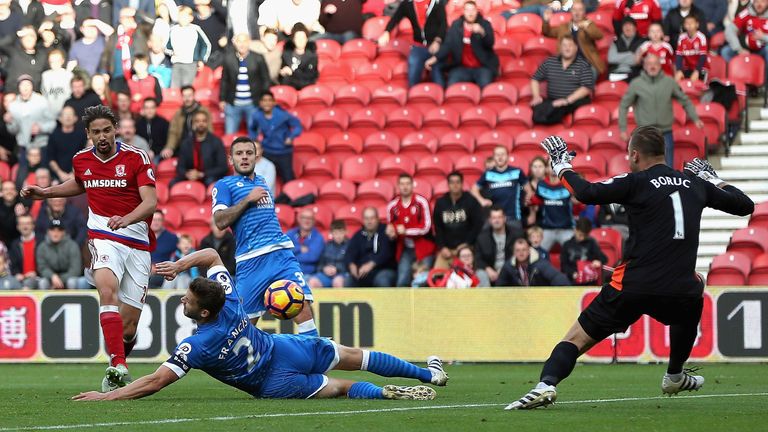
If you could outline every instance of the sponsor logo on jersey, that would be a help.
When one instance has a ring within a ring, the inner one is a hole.
[[[125,177],[126,173],[125,172],[125,165],[121,165],[123,164],[119,165],[116,165],[115,170],[116,168],[115,175],[117,177]]]
[[[112,179],[101,179],[97,180],[88,180],[84,181],[84,186],[87,188],[106,188],[123,187],[127,187],[128,183],[125,179],[118,180]]]

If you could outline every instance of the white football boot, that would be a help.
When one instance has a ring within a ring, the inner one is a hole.
[[[705,380],[703,376],[691,374],[699,369],[684,369],[680,380],[676,382],[673,381],[670,376],[665,374],[662,381],[662,393],[671,396],[683,391],[698,391],[704,384]]]
[[[513,410],[532,409],[540,407],[545,407],[554,404],[557,398],[556,387],[551,385],[541,383],[518,400],[508,405],[504,410]]]
[[[432,375],[431,384],[438,386],[446,386],[447,382],[449,379],[443,368],[443,364],[440,358],[436,356],[430,356],[427,360],[427,367],[430,371]]]
[[[423,401],[436,399],[436,391],[430,387],[426,386],[407,386],[385,385],[383,388],[383,396],[385,399],[400,400],[414,400]]]
[[[105,375],[105,379],[102,383],[102,389],[104,389],[105,381],[110,386],[110,391],[120,387],[124,387],[129,384],[133,381],[131,376],[126,366],[122,364],[115,367],[111,366],[106,369]]]

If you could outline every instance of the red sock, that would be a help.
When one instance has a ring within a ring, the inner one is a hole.
[[[133,335],[135,336],[129,341],[125,341],[125,339],[123,339],[124,351],[126,357],[130,355],[136,343],[137,339],[137,335]]]
[[[116,366],[121,364],[126,365],[126,357],[123,342],[123,324],[122,319],[117,311],[108,310],[100,312],[100,321],[107,352],[110,357],[110,366]]]

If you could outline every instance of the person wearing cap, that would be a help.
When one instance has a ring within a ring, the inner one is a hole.
[[[636,53],[639,48],[646,40],[637,34],[637,26],[634,19],[630,17],[625,17],[622,22],[621,34],[616,37],[609,49],[608,55],[609,71],[610,72],[609,79],[612,81],[619,81],[623,80],[628,82],[639,74],[640,67]]]
[[[53,289],[85,289],[90,288],[83,275],[82,259],[78,245],[67,235],[65,227],[60,219],[52,219],[50,223],[45,240],[36,247],[36,260],[40,276],[48,281]]]
[[[0,53],[8,58],[6,65],[7,74],[5,82],[7,87],[13,88],[22,75],[29,75],[35,88],[40,88],[42,72],[47,69],[47,62],[48,50],[38,46],[38,35],[34,27],[30,26],[24,26],[14,35],[10,35],[0,39]]]
[[[31,148],[46,149],[48,142],[48,136],[56,126],[55,117],[51,111],[47,100],[41,94],[34,91],[33,77],[27,75],[23,75],[18,78],[18,96],[10,105],[3,119],[7,125],[9,132],[15,134],[19,150],[19,160],[21,165],[26,165],[26,151]]]

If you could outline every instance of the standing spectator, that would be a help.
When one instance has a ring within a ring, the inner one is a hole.
[[[703,31],[711,37],[717,33],[722,32],[724,28],[724,23],[728,10],[728,6],[730,2],[725,2],[721,0],[696,0],[697,6],[704,14],[704,21],[706,25],[701,27]]]
[[[23,288],[32,289],[48,289],[50,285],[46,279],[39,277],[36,257],[35,252],[39,241],[35,234],[32,215],[22,215],[17,217],[17,229],[20,233],[20,237],[12,241],[8,251],[11,264],[11,272],[20,283]]]
[[[658,57],[661,63],[662,69],[664,73],[670,76],[675,76],[674,65],[674,50],[670,44],[664,41],[664,35],[661,24],[657,23],[653,23],[649,28],[648,35],[649,40],[643,43],[638,50],[638,64],[646,55],[654,55]]]
[[[100,21],[111,28],[111,24],[113,23],[113,11],[112,2],[108,0],[74,0],[72,3],[75,11],[76,21],[79,26],[85,25],[85,22],[89,20],[96,20]]]
[[[24,1],[13,2],[16,10],[20,10],[24,16],[25,25],[31,25],[38,28],[46,17],[43,6],[40,1],[31,0],[30,2]]]
[[[178,241],[178,236],[174,233],[166,229],[165,222],[165,216],[161,210],[156,210],[151,221],[150,228],[153,232],[156,239],[156,245],[155,250],[151,252],[151,262],[152,266],[149,281],[149,288],[160,288],[164,282],[164,278],[155,273],[155,264],[162,262],[171,260],[172,255],[175,253]]]
[[[144,151],[147,152],[151,160],[155,156],[151,151],[149,144],[145,139],[136,134],[136,124],[134,119],[130,117],[124,117],[119,120],[118,127],[118,139],[124,143]]]
[[[662,22],[662,12],[657,0],[619,0],[613,16],[614,33],[619,34],[621,30],[620,26],[623,19],[628,16],[634,19],[637,24],[638,32],[641,37],[647,37],[649,27],[653,22]]]
[[[346,225],[343,220],[333,220],[330,225],[331,235],[332,239],[325,244],[323,251],[317,264],[317,272],[309,278],[308,283],[312,289],[316,288],[329,287],[340,288],[344,286],[345,279],[349,277],[345,263],[347,251],[349,244],[347,237]]]
[[[528,228],[526,232],[526,236],[529,243],[538,253],[540,259],[544,259],[549,260],[549,252],[541,246],[543,239],[544,234],[542,228],[534,225]]]
[[[542,33],[546,36],[558,39],[566,35],[572,35],[578,46],[578,55],[582,56],[595,70],[597,76],[601,76],[606,69],[606,65],[601,56],[596,45],[597,41],[603,38],[603,34],[596,24],[587,18],[585,5],[580,1],[575,1],[570,9],[571,21],[552,28],[549,23],[552,16],[552,10],[547,10],[543,15]]]
[[[165,53],[165,45],[159,36],[152,34],[148,42],[148,46],[149,54],[148,53],[149,63],[148,72],[157,78],[162,89],[170,88],[172,75],[172,66],[170,60]]]
[[[498,74],[499,66],[499,60],[493,49],[495,40],[493,29],[489,21],[482,17],[479,13],[475,2],[470,0],[465,2],[463,16],[453,22],[447,32],[445,42],[441,46],[438,52],[425,62],[425,66],[428,70],[437,62],[442,63],[441,70],[448,72],[447,86],[460,82],[472,82],[483,88],[494,80]]]
[[[196,11],[193,23],[199,26],[211,43],[211,53],[208,58],[206,65],[213,69],[221,65],[224,49],[228,44],[227,35],[226,10],[218,0],[215,3],[211,0],[194,0],[195,11]]]
[[[212,248],[216,250],[221,258],[230,275],[235,276],[236,265],[235,258],[235,238],[230,230],[220,230],[212,220],[211,223],[211,231],[207,236],[203,238],[200,244],[200,249]]]
[[[475,244],[475,266],[479,278],[482,271],[492,285],[497,285],[499,273],[507,260],[511,258],[515,241],[524,237],[523,231],[518,225],[508,223],[504,210],[500,207],[495,206],[490,209],[489,224],[482,229]]]
[[[170,5],[168,1],[161,1],[157,7],[157,16],[154,20],[151,31],[151,36],[158,36],[165,46],[168,42],[171,25],[178,21],[178,8],[172,0]]]
[[[198,25],[192,23],[194,17],[192,9],[187,6],[179,6],[178,24],[171,26],[167,46],[167,54],[171,56],[172,70],[172,78],[171,87],[178,88],[193,84],[198,71],[207,61],[211,51],[211,44],[206,35]]]
[[[699,118],[693,105],[674,79],[662,73],[660,59],[654,55],[647,55],[644,60],[643,65],[644,70],[641,75],[633,80],[621,100],[619,108],[619,128],[622,141],[627,141],[627,113],[630,106],[634,106],[634,113],[637,126],[655,126],[663,132],[666,144],[665,151],[665,160],[668,166],[673,166],[674,160],[674,144],[672,130],[674,119],[672,104],[673,98],[680,102],[689,118],[693,120],[697,128],[703,128],[703,123]]]
[[[221,140],[210,132],[208,125],[210,124],[210,113],[199,111],[192,116],[192,124],[193,134],[182,140],[177,167],[177,175],[172,184],[181,181],[201,181],[207,186],[225,176],[229,167],[227,162],[225,149]]]
[[[302,24],[308,36],[311,33],[324,33],[324,28],[319,24],[320,12],[320,0],[265,0],[259,8],[258,24],[261,34],[267,28],[273,28],[288,36],[293,36],[293,32],[297,29],[296,24]]]
[[[735,16],[733,22],[728,24],[725,29],[725,36],[728,44],[723,47],[721,54],[724,59],[728,62],[738,54],[743,54],[752,53],[760,55],[765,59],[768,59],[768,47],[765,46],[768,41],[768,0],[753,0],[752,4],[744,9]]]
[[[362,211],[363,227],[350,239],[345,258],[345,265],[349,273],[344,285],[348,287],[391,287],[395,284],[396,274],[394,268],[394,251],[390,240],[386,233],[386,227],[379,222],[378,211],[372,207],[367,207]]]
[[[157,109],[158,103],[156,99],[152,98],[146,98],[143,102],[140,118],[136,121],[136,133],[147,141],[151,152],[155,155],[155,159],[159,156],[161,151],[166,147],[169,129],[169,122],[162,117],[157,115]]]
[[[69,58],[68,69],[76,67],[80,68],[91,76],[95,75],[99,66],[100,58],[105,48],[105,37],[109,37],[114,33],[114,29],[105,23],[95,19],[86,19],[79,28],[83,36],[72,44],[69,53]],[[105,0],[101,3],[108,3]]]
[[[552,266],[550,262],[539,258],[537,252],[532,249],[525,238],[520,238],[515,241],[514,246],[514,254],[513,258],[505,262],[497,280],[496,286],[565,286],[570,285],[568,278]]]
[[[528,175],[528,182],[523,188],[525,195],[525,205],[524,212],[527,211],[526,226],[536,225],[536,213],[535,209],[531,207],[531,199],[535,196],[535,192],[539,182],[544,180],[546,173],[546,166],[549,165],[547,160],[540,156],[535,156],[529,164]]]
[[[149,68],[148,57],[142,54],[134,55],[133,68],[124,69],[124,73],[130,93],[131,102],[129,110],[133,113],[138,113],[142,109],[143,101],[148,98],[156,99],[158,104],[162,102],[162,90],[158,79],[149,73],[148,68]]]
[[[601,250],[596,240],[589,236],[593,226],[587,218],[579,218],[576,224],[573,237],[563,244],[561,255],[561,270],[568,278],[573,285],[597,285],[602,271],[602,267],[608,260],[606,256]]]
[[[705,80],[704,73],[704,69],[708,56],[708,47],[707,40],[703,33],[698,31],[699,23],[694,15],[687,15],[684,20],[685,32],[680,34],[677,45],[676,56],[676,67],[677,71],[675,77],[677,81],[687,78],[693,81]]]
[[[18,238],[20,234],[17,228],[17,217],[26,213],[26,209],[22,203],[19,197],[15,183],[9,180],[4,180],[0,189],[0,222],[0,243],[6,245],[10,245],[12,241]]]
[[[493,156],[495,164],[493,168],[485,171],[472,188],[472,194],[483,207],[498,206],[517,228],[522,229],[522,212],[524,200],[524,188],[527,183],[527,178],[521,169],[508,164],[509,156],[506,147],[498,146],[494,149]],[[484,198],[480,190],[487,190],[491,199]]]
[[[531,81],[531,85],[533,113],[533,122],[537,124],[559,124],[565,116],[573,112],[579,107],[590,102],[590,94],[594,86],[596,78],[590,65],[583,58],[578,55],[578,46],[571,35],[563,35],[559,42],[560,55],[548,57],[539,67],[534,74]],[[543,98],[540,85],[544,81],[547,85],[547,99]]]
[[[67,198],[48,198],[42,204],[36,219],[35,226],[36,236],[41,239],[45,238],[46,233],[54,220],[60,221],[62,228],[67,232],[68,236],[80,246],[84,245],[87,239],[87,222],[82,212],[69,202]]]
[[[270,84],[269,71],[262,56],[250,50],[251,41],[247,33],[235,35],[232,41],[232,46],[225,49],[223,61],[223,68],[220,86],[220,108],[225,112],[225,134],[234,134],[239,130],[242,120],[247,124],[256,109],[255,105],[262,93],[269,90]]]
[[[23,14],[16,10],[13,10],[11,6],[11,0],[0,0],[0,38],[2,38],[15,35],[18,30],[20,30],[24,22],[24,18]]]
[[[666,36],[668,42],[672,45],[673,49],[677,49],[678,39],[680,35],[686,32],[684,28],[684,19],[690,16],[695,17],[702,29],[706,31],[707,25],[706,16],[702,10],[695,6],[693,0],[680,0],[678,6],[672,9],[666,14],[662,24],[663,26],[663,32]]]
[[[55,219],[50,222],[46,239],[37,246],[36,253],[36,260],[40,276],[54,289],[87,289],[89,286],[83,274],[82,260],[79,246],[71,239],[67,235],[61,220]]]
[[[271,191],[274,193],[276,180],[276,167],[270,160],[263,156],[263,148],[260,142],[254,142],[256,153],[256,162],[254,168],[254,173],[264,178],[265,182]]]
[[[134,11],[134,15],[138,15],[139,20],[143,22],[152,22],[156,16],[155,0],[113,0],[113,7],[112,24],[115,28],[118,24],[122,24],[123,10],[130,7]]]
[[[536,207],[538,224],[543,230],[543,237],[540,247],[548,252],[555,243],[562,245],[572,237],[572,231],[574,226],[572,197],[570,191],[560,180],[549,165],[546,169],[547,175],[543,181],[538,182],[531,200],[531,204]]]
[[[226,4],[227,16],[227,34],[230,36],[247,32],[252,40],[258,40],[260,34],[258,22],[259,18],[259,10],[264,0],[228,0]]]
[[[64,69],[65,59],[65,55],[63,51],[59,49],[54,49],[49,52],[48,59],[49,69],[42,73],[41,86],[41,94],[47,99],[51,112],[52,116],[58,116],[65,102],[70,98],[71,92],[70,82],[73,75],[71,71]]]
[[[49,137],[47,149],[47,154],[48,166],[51,171],[61,183],[73,178],[72,159],[77,152],[85,148],[88,139],[84,128],[76,127],[77,121],[74,109],[70,106],[65,106],[61,111],[59,118],[59,124]]]
[[[279,83],[280,71],[282,64],[282,48],[278,46],[278,39],[277,30],[273,29],[266,29],[260,40],[251,41],[251,50],[262,56],[267,66],[270,79],[270,83],[275,84]]]
[[[297,227],[291,229],[285,234],[290,238],[294,245],[294,253],[301,267],[302,271],[305,275],[311,275],[315,273],[324,247],[324,242],[322,234],[316,229],[314,213],[311,209],[304,209],[299,212],[297,219]]]
[[[400,174],[398,181],[399,195],[389,203],[387,207],[388,219],[387,234],[395,243],[395,257],[398,264],[396,287],[409,287],[413,278],[413,267],[418,266],[428,269],[432,267],[434,260],[435,245],[431,237],[432,225],[429,200],[413,191],[413,178],[407,174]]]
[[[249,123],[249,135],[254,141],[258,140],[259,135],[262,135],[261,144],[264,150],[264,156],[274,163],[281,180],[285,183],[295,178],[293,168],[293,140],[302,133],[302,127],[299,119],[292,115],[276,104],[274,96],[270,91],[266,91],[261,96],[259,103],[260,109],[255,112]]]
[[[645,40],[637,34],[637,27],[635,21],[630,17],[625,17],[622,23],[621,32],[615,39],[608,52],[609,74],[609,81],[630,81],[639,74],[641,68],[638,62],[638,50]]]
[[[116,31],[108,39],[103,50],[98,70],[102,73],[110,77],[109,81],[110,87],[114,90],[119,90],[122,80],[117,79],[123,77],[124,63],[130,65],[133,57],[138,54],[147,54],[147,39],[143,31],[139,29],[135,17],[136,13],[136,9],[129,7],[118,9],[118,5],[115,3],[115,10],[119,12],[119,25],[115,23]]]
[[[47,69],[47,62],[48,50],[39,45],[37,33],[34,27],[30,26],[24,26],[17,32],[15,38],[13,35],[0,39],[0,54],[7,57],[5,82],[12,85],[16,83],[20,77],[26,75],[30,76],[35,88],[40,88],[42,75],[43,71]],[[7,84],[5,88],[10,88]]]
[[[332,39],[342,45],[350,40],[360,37],[363,23],[362,6],[365,0],[322,0],[319,22],[325,30],[323,34],[318,36],[317,39]]]
[[[437,200],[434,207],[435,244],[438,252],[434,268],[448,268],[456,256],[459,248],[464,245],[470,245],[474,243],[484,223],[481,206],[471,194],[463,190],[463,176],[460,172],[454,171],[447,175],[448,187],[449,191]]]
[[[203,111],[207,113],[210,121],[210,111],[195,100],[195,89],[191,86],[186,86],[181,89],[182,101],[182,106],[174,115],[170,123],[166,146],[161,153],[163,159],[173,157],[181,141],[190,136],[192,129],[192,115],[199,111]],[[209,122],[208,129],[212,131],[212,123]]]
[[[280,72],[280,84],[291,86],[298,90],[313,84],[317,81],[319,75],[318,66],[318,58],[315,43],[309,41],[307,29],[300,23],[294,27],[292,34],[292,38],[284,47],[282,55],[282,66]]]
[[[26,150],[33,148],[43,149],[47,146],[49,135],[56,126],[55,117],[51,112],[45,98],[34,90],[32,77],[28,75],[23,75],[18,78],[18,96],[15,101],[10,104],[8,112],[4,115],[4,119],[10,132],[15,134],[20,153],[19,160],[21,164],[26,164]]]
[[[408,58],[408,86],[412,87],[422,81],[422,76],[425,69],[425,64],[428,59],[437,54],[446,35],[447,26],[446,7],[446,2],[435,0],[407,0],[400,3],[387,25],[384,32],[378,39],[379,46],[384,46],[388,44],[391,38],[391,33],[406,17],[409,21],[413,30],[413,41]],[[431,81],[445,87],[445,81],[442,75],[442,69],[433,66],[431,70]]]
[[[95,92],[88,88],[87,88],[85,79],[79,75],[74,75],[70,81],[71,89],[71,96],[64,104],[65,108],[67,106],[73,107],[78,126],[84,130],[84,125],[82,125],[81,120],[85,113],[85,109],[91,106],[100,105],[102,102],[100,98]]]

